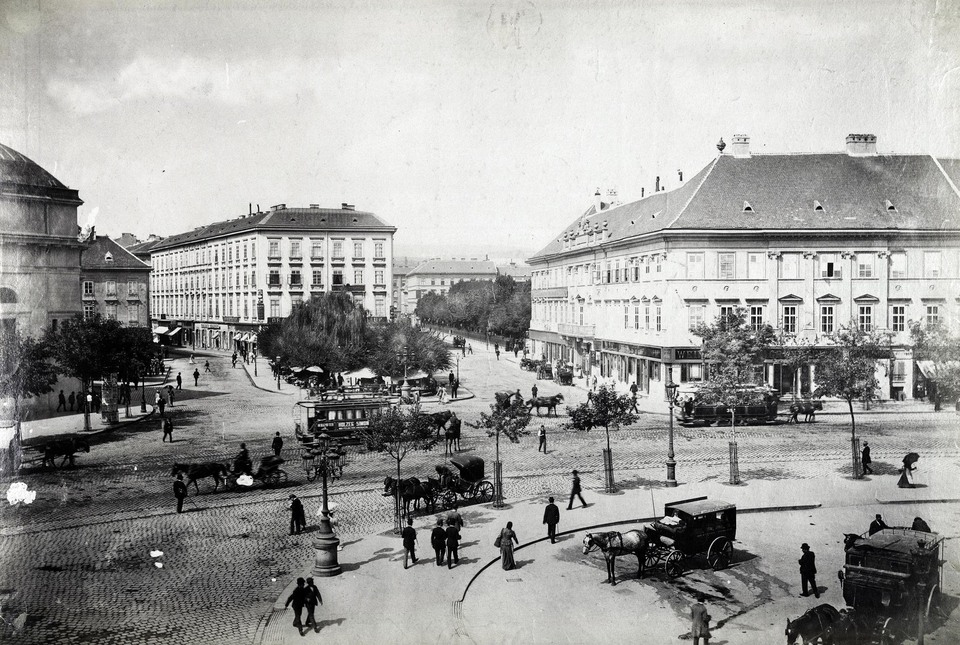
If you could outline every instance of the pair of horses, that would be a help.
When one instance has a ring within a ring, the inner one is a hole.
[[[85,441],[76,437],[68,437],[70,438],[57,439],[50,441],[43,445],[42,451],[43,455],[41,466],[48,465],[53,468],[56,468],[56,459],[62,457],[60,467],[63,467],[68,461],[71,467],[75,467],[75,457],[76,453],[81,452],[90,453],[90,445]]]
[[[823,411],[823,403],[817,399],[813,401],[797,401],[792,403],[789,408],[791,415],[788,419],[788,422],[799,423],[799,415],[804,414],[804,422],[810,423],[815,421],[815,415],[817,411]]]
[[[425,483],[414,477],[398,480],[388,476],[384,479],[384,496],[396,497],[398,486],[404,516],[408,516],[410,512],[410,505],[413,501],[415,511],[419,509],[420,501],[423,501],[428,509],[432,510],[435,504],[436,494],[440,486],[439,480],[430,477]]]
[[[530,410],[536,408],[538,417],[540,414],[540,409],[543,407],[547,408],[547,416],[549,416],[552,409],[554,416],[557,416],[557,408],[559,404],[563,402],[564,398],[562,394],[558,394],[548,397],[534,397],[527,401]]]

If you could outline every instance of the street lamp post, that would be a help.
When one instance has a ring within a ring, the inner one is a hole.
[[[281,388],[280,381],[281,374],[280,365],[281,357],[277,355],[274,366],[276,371],[277,379],[277,386],[279,392]]]
[[[139,379],[141,386],[141,413],[146,413],[145,386],[145,380],[144,375],[138,371]]]
[[[342,570],[338,562],[337,551],[340,542],[332,530],[328,500],[328,475],[336,466],[344,454],[339,444],[331,444],[331,437],[324,432],[316,437],[319,441],[319,453],[314,455],[321,460],[319,468],[322,479],[322,506],[320,523],[316,538],[312,544],[315,551],[315,560],[312,573],[316,576],[323,577],[337,576]]]
[[[669,404],[669,418],[668,449],[666,463],[667,474],[665,485],[668,487],[677,487],[677,482],[675,473],[676,465],[674,449],[674,404],[677,390],[679,385],[671,381],[665,385],[666,398]]]
[[[404,379],[401,388],[401,401],[409,401],[411,389],[408,380],[408,364],[410,356],[409,348],[405,346],[402,351],[398,351],[397,354],[398,360],[402,360],[404,365]]]
[[[459,380],[459,357],[455,357],[456,361],[456,378],[458,382]]]

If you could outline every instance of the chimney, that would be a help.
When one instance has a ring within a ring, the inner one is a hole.
[[[645,193],[645,188],[643,187],[641,187],[641,198],[643,198]]]
[[[595,205],[595,212],[598,213],[602,210],[602,204],[601,193],[598,187],[594,196],[595,202],[594,207]]]
[[[278,211],[287,209],[285,204],[278,204],[271,207],[272,212],[273,211]]]
[[[660,190],[660,177],[656,175],[655,188],[655,192],[659,192]]]
[[[877,155],[876,144],[877,139],[876,135],[870,134],[849,134],[846,138],[846,151],[849,156],[873,156]]]
[[[342,210],[354,211],[355,209],[355,205],[347,203],[341,203],[341,206]]]
[[[679,182],[682,183],[683,181],[683,171],[678,169]]]
[[[751,156],[749,146],[749,136],[740,134],[738,135],[734,135],[731,144],[731,152],[735,158],[750,158]]]
[[[252,215],[252,203],[248,203],[248,215]]]

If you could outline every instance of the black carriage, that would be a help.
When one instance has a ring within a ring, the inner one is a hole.
[[[265,486],[278,485],[286,482],[288,478],[286,471],[279,467],[286,461],[280,457],[273,455],[269,455],[262,458],[258,469],[252,476],[254,480],[261,481]]]
[[[484,503],[489,502],[493,499],[494,487],[490,481],[484,479],[484,460],[476,456],[458,456],[449,460],[457,469],[457,473],[444,464],[437,465],[435,469],[439,475],[439,486],[436,499],[445,509],[459,503]]]
[[[645,568],[653,568],[662,562],[667,575],[672,578],[681,575],[686,568],[686,559],[703,553],[712,570],[724,569],[732,559],[734,541],[736,537],[736,508],[734,504],[718,500],[710,500],[704,496],[665,504],[663,518],[645,526],[648,543],[645,562]]]
[[[456,334],[453,338],[452,343],[453,347],[459,349],[465,347],[466,341],[465,337]]]
[[[538,380],[543,379],[553,379],[553,374],[554,372],[553,367],[550,363],[546,362],[542,362],[537,366],[536,373],[536,377]]]
[[[571,366],[560,366],[555,372],[555,381],[560,385],[573,385],[574,372]]]
[[[943,538],[935,533],[902,528],[887,528],[871,535],[851,536],[846,543],[844,568],[841,573],[843,597],[848,608],[840,612],[841,620],[832,631],[834,643],[867,643],[889,645],[916,636],[939,601],[942,581]]]

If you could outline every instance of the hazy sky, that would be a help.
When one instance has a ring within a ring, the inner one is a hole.
[[[450,256],[472,254],[527,258],[591,203],[594,189],[616,188],[622,201],[634,199],[660,175],[667,187],[676,186],[678,168],[689,178],[715,155],[718,138],[747,133],[756,152],[840,151],[849,132],[875,133],[880,151],[960,156],[960,3],[944,1],[832,2],[598,2],[530,1],[462,2],[92,2],[0,0],[0,141],[28,155],[81,194],[81,224],[96,207],[98,232],[168,235],[247,212],[248,203],[335,206],[349,201],[397,226],[396,249],[401,253]]]

